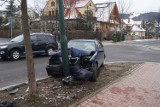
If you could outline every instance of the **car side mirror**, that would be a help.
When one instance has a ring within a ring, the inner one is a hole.
[[[104,49],[103,48],[99,48],[98,51],[99,52],[104,52]]]

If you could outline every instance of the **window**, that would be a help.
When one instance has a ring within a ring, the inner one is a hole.
[[[32,35],[30,39],[31,39],[32,42],[35,42],[37,39],[35,35]]]
[[[51,7],[55,7],[55,2],[53,0],[51,3]]]
[[[52,16],[55,16],[55,12],[53,10],[52,12]]]
[[[48,41],[48,39],[43,35],[37,35],[37,40],[40,41]]]
[[[49,11],[49,16],[51,16],[51,11]]]
[[[58,10],[56,10],[56,17],[58,14]]]

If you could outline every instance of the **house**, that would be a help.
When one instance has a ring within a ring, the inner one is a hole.
[[[42,12],[42,18],[41,16],[42,20],[53,20],[57,19],[58,15],[58,6],[56,1],[58,0],[48,0],[48,1],[45,6]]]
[[[97,9],[96,13],[97,21],[97,22],[95,26],[95,30],[102,30],[100,31],[104,32],[104,36],[106,39],[106,37],[110,39],[112,38],[112,34],[115,32],[121,31],[120,30],[121,19],[116,2],[108,2],[106,3],[101,3],[95,4]]]
[[[142,21],[135,21],[130,18],[126,19],[123,20],[124,26],[127,30],[127,34],[125,38],[128,40],[135,39],[144,39],[145,37],[146,31],[143,27],[142,25]]]
[[[51,32],[59,30],[58,29],[58,24],[59,26],[58,21],[58,9],[57,0],[48,0],[46,3],[46,4],[43,10],[42,9],[41,23],[42,27],[41,25],[41,31],[46,32]]]
[[[37,14],[33,9],[29,8],[28,7],[27,11],[29,19],[29,21],[33,21],[37,19],[38,18],[39,18],[38,12]],[[21,10],[18,10],[18,11],[14,13],[17,18],[19,18],[20,21],[21,19],[22,14]]]
[[[130,35],[131,34],[132,35],[132,39],[136,40],[137,39],[144,39],[145,38],[145,34],[146,30],[145,29],[141,27],[141,29],[139,26],[135,25],[133,25],[131,31]]]
[[[64,0],[65,12],[64,14],[65,18],[66,22],[67,20],[67,26],[68,30],[87,30],[92,31],[93,29],[94,24],[96,21],[96,17],[95,19],[96,13],[96,7],[92,1],[93,0]]]
[[[96,8],[93,2],[91,1],[93,0],[64,0],[65,10],[65,19],[75,19],[80,18],[78,17],[83,15],[87,16],[87,12],[89,11],[92,12],[92,16],[95,17],[96,15]]]

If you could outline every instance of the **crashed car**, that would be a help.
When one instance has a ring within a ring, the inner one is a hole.
[[[83,39],[74,39],[76,40],[71,40],[68,42],[69,54],[70,74],[76,78],[87,78],[91,80],[96,81],[99,74],[99,68],[104,65],[105,55],[104,48],[101,42],[97,40]],[[57,51],[59,52],[54,53],[49,60],[49,66],[48,64],[46,68],[48,75],[54,76],[57,75],[62,75],[63,73],[63,68],[61,55],[61,51]]]

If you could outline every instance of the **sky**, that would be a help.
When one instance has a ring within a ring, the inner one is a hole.
[[[119,1],[121,2],[124,1],[127,3],[128,1],[131,2],[127,4],[130,5],[129,12],[140,13],[150,12],[155,11],[160,11],[160,0],[93,0],[94,3],[105,2],[111,1],[115,1],[117,2],[117,6]],[[34,6],[34,1],[40,1],[38,0],[27,0],[28,4],[28,7]],[[2,2],[1,0],[0,1],[0,10],[4,10],[5,9],[5,5],[1,6]]]

